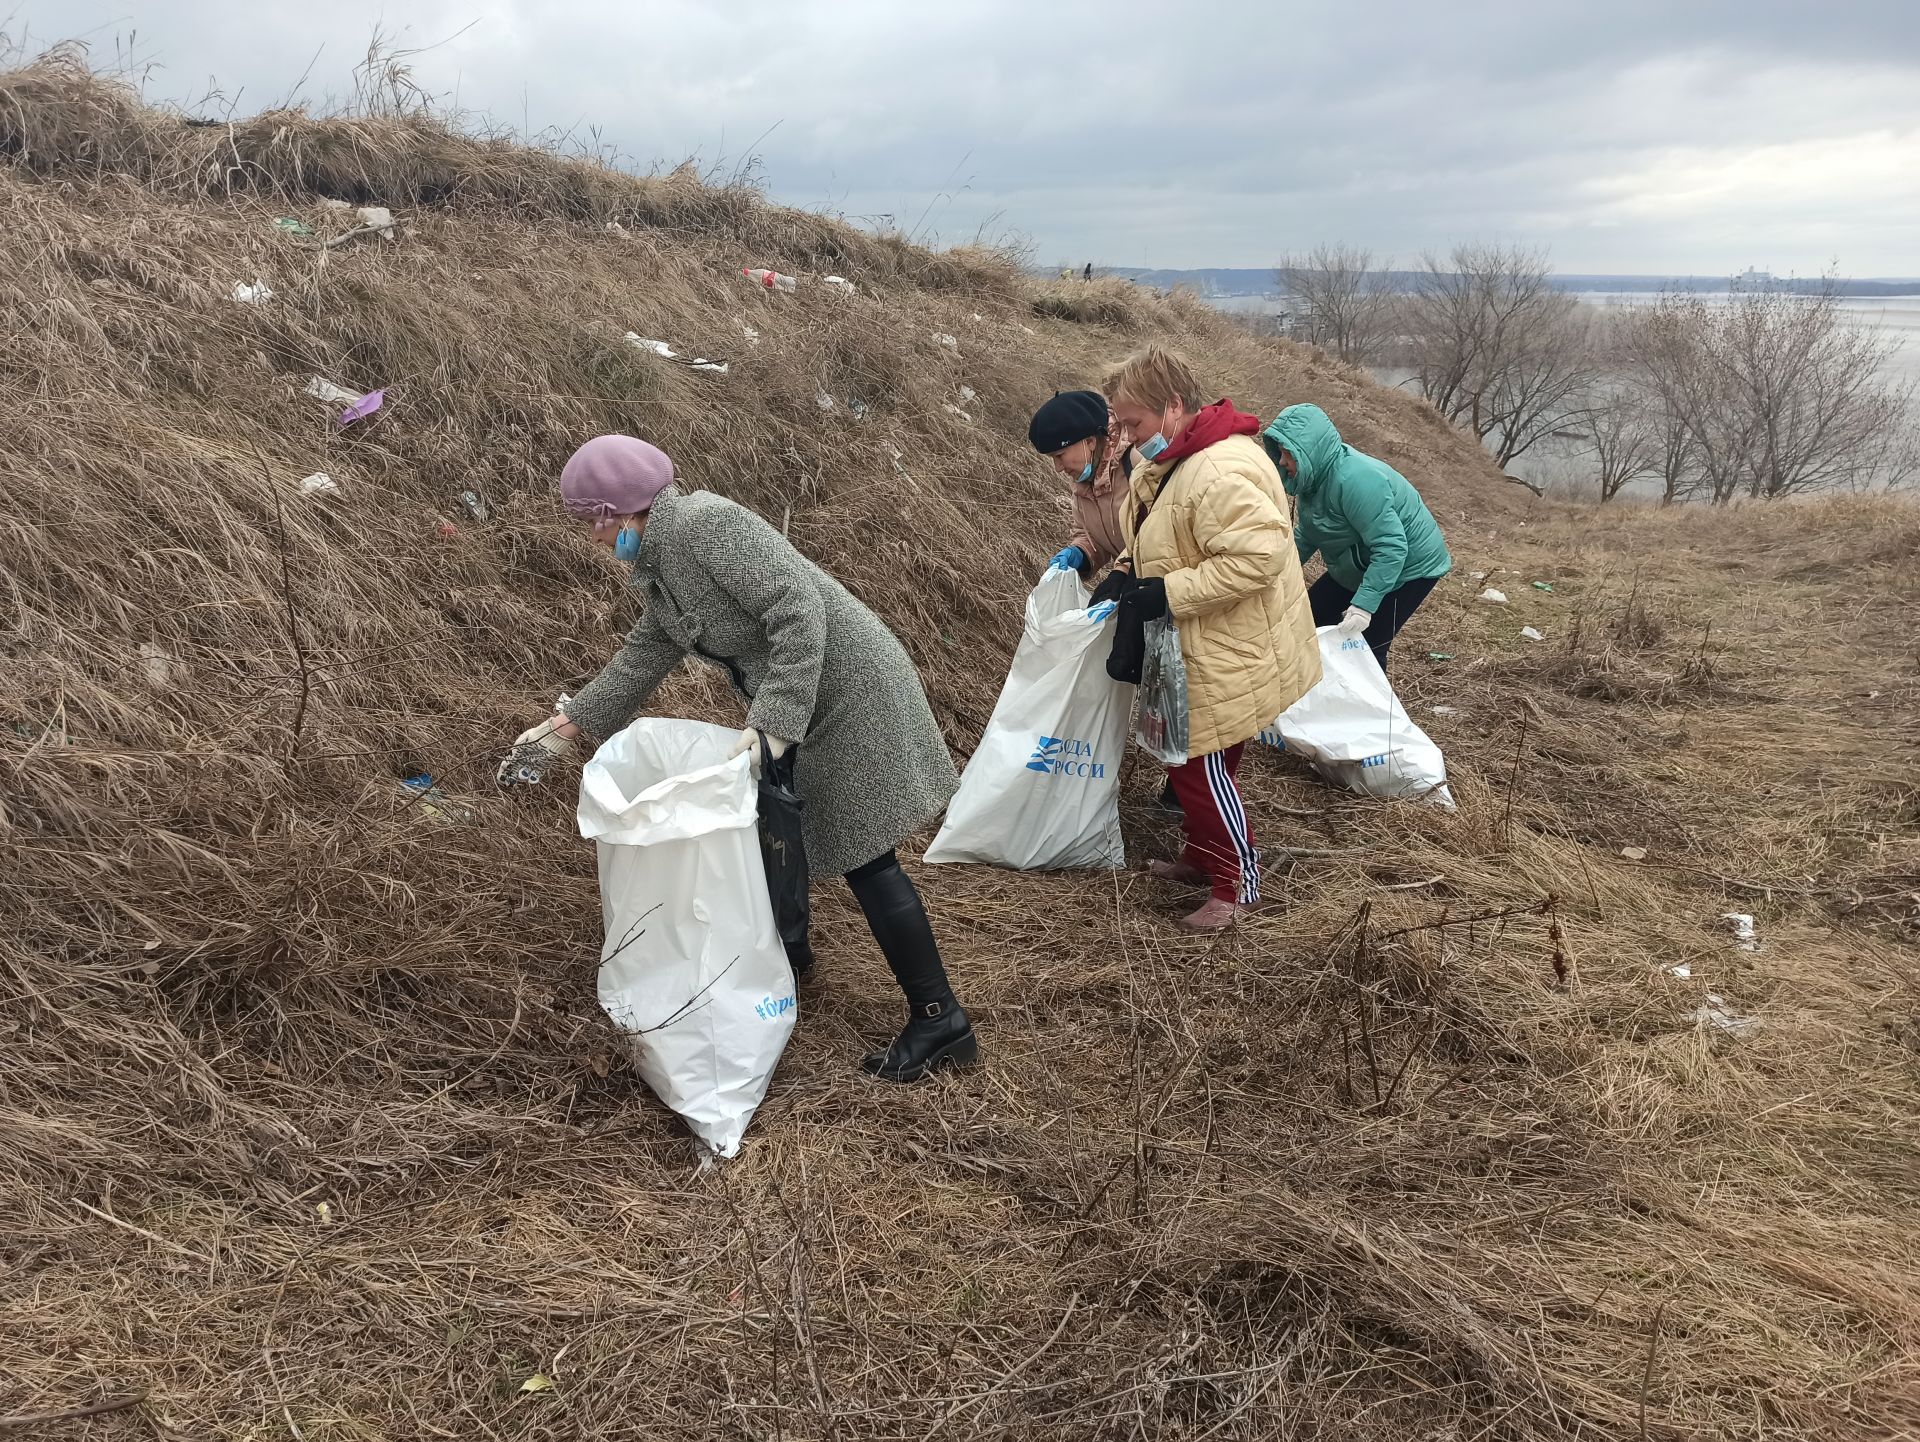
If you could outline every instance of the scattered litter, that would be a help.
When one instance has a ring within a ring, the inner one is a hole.
[[[835,409],[835,399],[823,389],[816,392],[816,404],[822,411],[829,412]]]
[[[1725,913],[1720,918],[1731,926],[1736,947],[1744,951],[1753,952],[1761,949],[1757,936],[1754,917],[1750,914],[1738,913]]]
[[[977,399],[977,394],[974,389],[969,386],[962,386],[959,393],[962,403],[971,403]]]
[[[728,364],[701,357],[688,358],[677,353],[664,341],[639,336],[636,332],[629,331],[624,336],[629,344],[691,369],[723,374],[728,373]]]
[[[1535,641],[1545,640],[1544,634],[1532,626],[1522,627],[1520,634],[1523,638]]]
[[[324,1224],[332,1221],[332,1211],[330,1203],[325,1200],[314,1205],[316,1214]]]
[[[1692,1021],[1735,1036],[1742,1036],[1761,1026],[1759,1018],[1738,1014],[1719,993],[1706,993],[1705,1004],[1688,1014]]]
[[[1505,593],[1491,587],[1487,587],[1478,595],[1477,599],[1494,604],[1507,604],[1508,598]]]
[[[380,410],[384,404],[385,391],[381,389],[363,395],[340,414],[339,421],[342,426],[367,417]]]
[[[357,401],[362,394],[338,385],[316,375],[311,377],[303,393],[330,405],[344,405]]]
[[[1551,594],[1554,590],[1554,586],[1551,582],[1535,581],[1531,583],[1535,590]]]
[[[1623,858],[1634,861],[1640,861],[1645,860],[1648,854],[1645,848],[1634,846],[1623,847],[1620,853]]]
[[[390,209],[383,206],[366,206],[357,208],[357,216],[364,226],[389,241],[393,241],[397,238],[395,230],[395,219]]]
[[[302,479],[298,485],[299,493],[303,495],[332,494],[339,492],[339,485],[326,473],[314,473]]]
[[[528,1376],[519,1389],[521,1393],[536,1393],[548,1391],[554,1389],[554,1384],[550,1378],[538,1373]]]
[[[485,501],[476,490],[469,489],[460,492],[459,498],[463,507],[471,518],[477,522],[484,522],[490,518],[491,512]]]
[[[257,279],[251,286],[241,282],[236,282],[232,290],[232,299],[239,303],[256,304],[270,300],[274,293],[268,285]]]
[[[948,413],[953,415],[966,422],[972,422],[972,415],[957,405],[952,403],[946,403],[943,408]]]
[[[905,467],[903,463],[903,452],[893,447],[891,453],[892,464],[897,473],[911,486],[917,491],[919,488],[917,483]]]
[[[475,819],[474,813],[468,808],[450,801],[429,773],[420,773],[403,779],[400,784],[408,799],[417,804],[422,812],[433,819],[455,824],[471,824]]]
[[[1455,659],[1455,654],[1435,651],[1431,651],[1427,653],[1429,661],[1437,663],[1443,663]]]
[[[1486,570],[1476,570],[1469,573],[1471,579],[1480,580],[1485,580],[1489,574]]]
[[[970,316],[972,320],[977,323],[984,323],[984,317],[979,313],[974,313]]]
[[[870,406],[863,400],[856,398],[849,401],[848,406],[849,413],[856,419],[863,419],[870,413]]]
[[[931,337],[933,341],[951,350],[957,351],[958,343],[957,338],[950,334],[939,332],[932,332]]]
[[[757,345],[760,339],[760,333],[755,327],[743,321],[739,321],[740,327],[743,334],[750,344]]]
[[[172,678],[172,658],[161,648],[153,642],[142,642],[137,650],[143,661],[148,681],[154,686],[163,688],[169,685]]]
[[[1446,705],[1434,705],[1430,707],[1431,713],[1437,716],[1448,716],[1458,714],[1458,708]]]
[[[769,291],[777,290],[786,293],[794,292],[797,287],[797,279],[770,269],[760,268],[743,268],[742,274]]]
[[[311,228],[297,218],[282,216],[275,219],[273,223],[276,228],[298,236],[308,236],[313,234]]]
[[[1033,336],[1037,334],[1032,328],[1020,323],[1018,328],[1024,333],[1029,336]]]
[[[850,295],[856,293],[856,286],[850,281],[843,277],[836,275],[829,275],[824,278],[824,284],[834,288],[841,293]]]
[[[320,200],[319,204],[324,208],[343,212],[353,209],[351,202],[341,199],[328,197]]]
[[[437,533],[443,538],[450,539],[458,536],[458,529],[451,521],[441,518],[437,524]]]
[[[1683,980],[1692,978],[1691,967],[1686,964],[1676,964],[1665,969],[1670,975]]]
[[[605,223],[604,228],[607,232],[621,234],[625,234],[625,227],[615,220],[609,220]]]

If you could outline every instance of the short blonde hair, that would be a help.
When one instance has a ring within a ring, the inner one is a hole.
[[[1179,353],[1156,344],[1150,344],[1110,369],[1102,379],[1101,390],[1109,400],[1141,405],[1164,411],[1177,399],[1187,412],[1196,412],[1207,404],[1206,393],[1188,361]]]

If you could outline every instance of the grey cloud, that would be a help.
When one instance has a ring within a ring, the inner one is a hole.
[[[471,28],[411,61],[426,88],[509,127],[590,127],[637,163],[671,165],[691,154],[728,169],[751,147],[777,199],[924,226],[949,242],[1014,230],[1030,236],[1040,259],[1164,265],[1264,265],[1286,248],[1341,236],[1404,256],[1463,237],[1496,236],[1549,243],[1570,270],[1723,270],[1752,262],[1807,271],[1835,257],[1852,273],[1920,272],[1920,256],[1904,255],[1914,202],[1873,187],[1884,160],[1920,140],[1920,6],[1899,0],[1816,7],[1773,0],[1519,4],[1498,0],[1214,4],[1203,14],[1154,3],[966,3],[922,9],[885,1],[534,5],[528,0],[435,1],[407,8],[405,43],[424,44]],[[193,0],[125,6],[30,0],[18,15],[42,39],[91,30],[100,54],[113,34],[138,29],[139,52],[162,62],[148,93],[180,100],[214,77],[248,109],[282,99],[322,45],[305,97],[335,93],[384,10],[372,0],[299,7]],[[1752,179],[1698,205],[1684,183],[1689,156],[1724,157],[1726,174],[1743,177],[1742,158],[1825,142],[1858,159],[1860,194],[1833,190],[1849,163],[1815,168],[1820,196],[1770,195]]]

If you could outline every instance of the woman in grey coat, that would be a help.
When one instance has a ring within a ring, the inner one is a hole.
[[[877,617],[753,512],[717,495],[674,489],[672,461],[657,448],[629,436],[601,436],[581,446],[562,471],[561,490],[568,513],[592,525],[594,537],[633,564],[632,582],[645,596],[645,613],[608,665],[557,714],[520,736],[501,772],[501,783],[536,778],[544,765],[567,752],[581,732],[603,740],[622,729],[671,671],[690,654],[721,667],[750,709],[734,754],[752,749],[757,772],[760,738],[776,760],[794,747],[793,786],[803,802],[803,832],[810,871],[845,876],[909,1004],[909,1022],[888,1047],[865,1057],[864,1069],[886,1080],[909,1081],[978,1056],[971,1024],[950,988],[924,908],[894,854],[898,843],[942,812],[959,784],[952,761],[908,654]]]

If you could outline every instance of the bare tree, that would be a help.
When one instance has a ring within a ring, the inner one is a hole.
[[[1584,411],[1598,368],[1590,310],[1552,285],[1551,268],[1542,252],[1516,247],[1468,243],[1455,247],[1444,260],[1429,253],[1400,309],[1407,361],[1426,398],[1452,422],[1466,426],[1494,451],[1496,462],[1504,468]]]
[[[1615,498],[1629,483],[1656,473],[1661,459],[1659,440],[1642,396],[1625,386],[1604,394],[1582,416],[1590,438],[1591,454],[1596,468],[1600,502],[1605,503]]]
[[[1888,365],[1900,342],[1849,321],[1832,277],[1804,295],[1774,286],[1734,290],[1723,303],[1688,294],[1665,296],[1636,329],[1628,346],[1638,376],[1677,420],[1712,500],[1722,504],[1742,494],[1757,498],[1898,484],[1920,467],[1911,430],[1915,384],[1896,380]]]
[[[1285,256],[1275,270],[1275,280],[1302,314],[1293,332],[1352,364],[1367,364],[1379,358],[1390,334],[1393,295],[1387,275],[1391,263],[1383,260],[1377,269],[1372,251],[1344,243],[1321,243],[1302,256]]]

